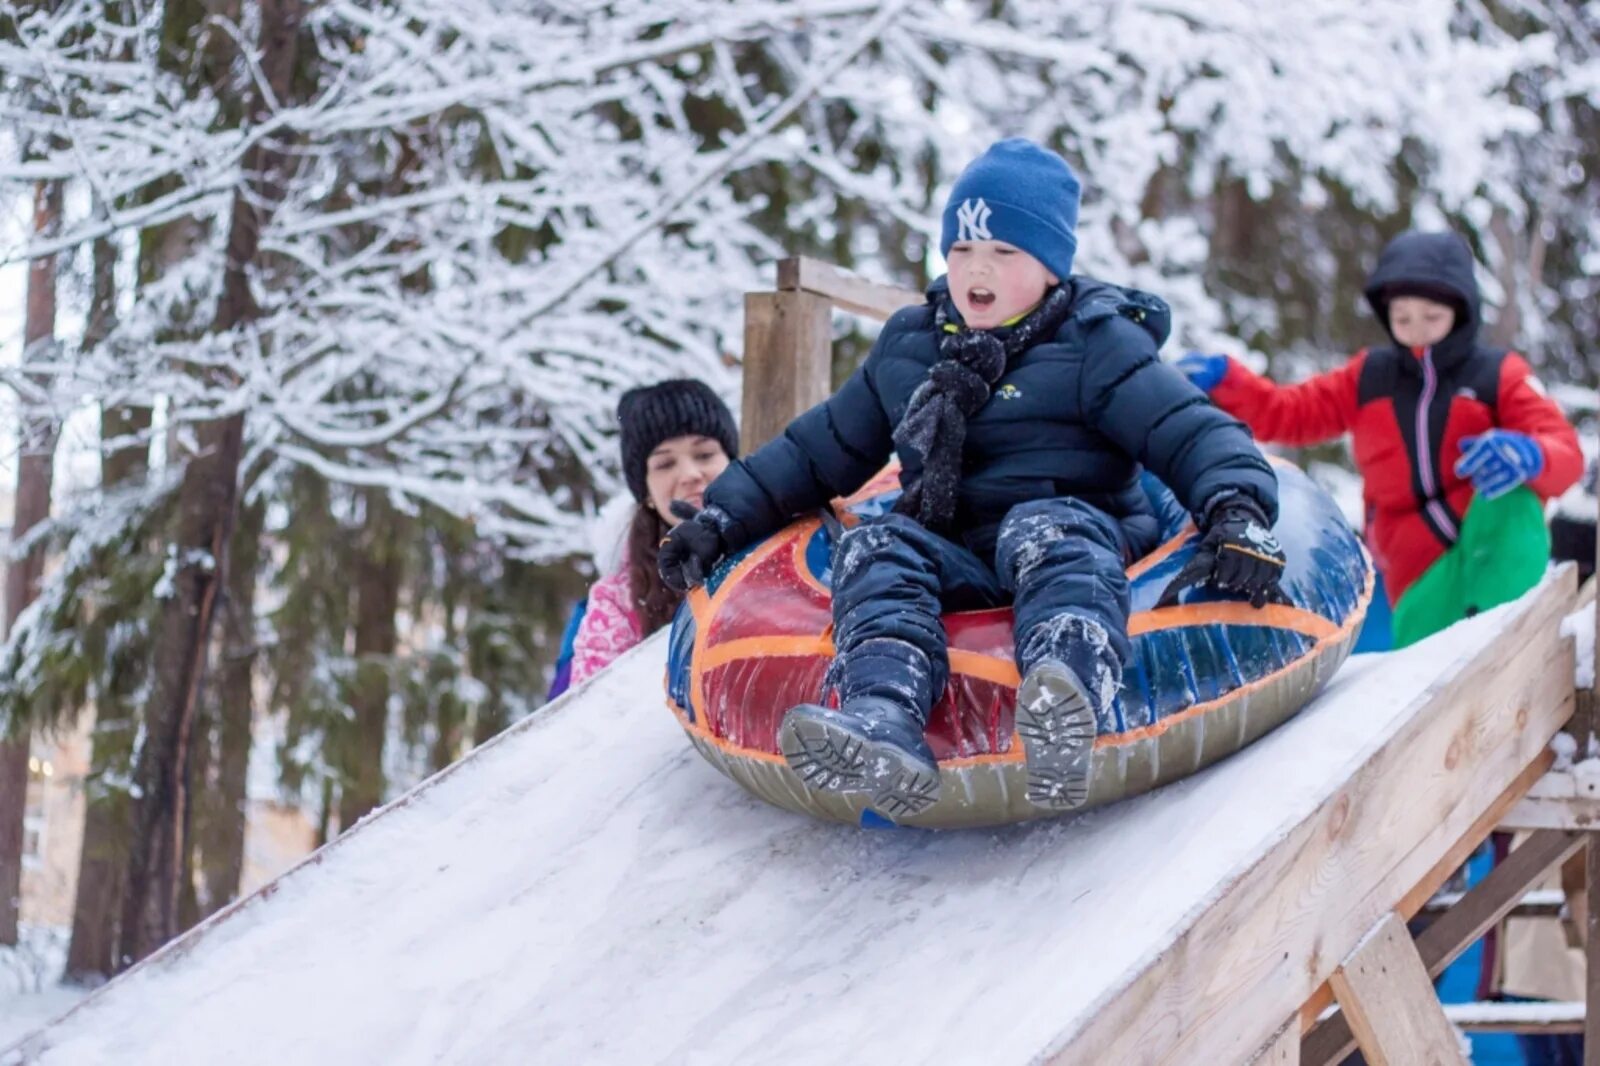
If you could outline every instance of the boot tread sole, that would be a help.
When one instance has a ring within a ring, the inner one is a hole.
[[[780,749],[791,769],[811,788],[843,794],[869,793],[874,810],[892,819],[916,815],[934,804],[938,799],[940,782],[936,766],[928,765],[893,746],[877,744],[847,728],[843,722],[792,714],[786,715],[780,730]]]
[[[1072,810],[1082,806],[1089,796],[1094,742],[1097,733],[1095,714],[1079,679],[1067,668],[1047,666],[1030,671],[1018,691],[1015,727],[1024,749],[1027,767],[1027,799],[1036,806],[1057,811]]]

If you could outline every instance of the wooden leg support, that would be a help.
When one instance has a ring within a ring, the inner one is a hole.
[[[1586,997],[1584,1035],[1584,1066],[1600,1066],[1600,833],[1587,833],[1586,860],[1587,884],[1586,890],[1587,910],[1584,923],[1585,933]]]
[[[1422,960],[1402,920],[1391,912],[1331,977],[1334,993],[1354,1033],[1359,1046],[1370,1066],[1466,1066],[1454,1027],[1446,1019]]]
[[[1540,830],[1533,833],[1501,863],[1422,933],[1415,945],[1429,975],[1436,976],[1516,905],[1531,885],[1538,881],[1545,871],[1580,851],[1588,834],[1563,830]],[[1344,1014],[1337,1014],[1317,1024],[1305,1038],[1301,1057],[1306,1066],[1330,1066],[1342,1062],[1355,1048],[1351,1027]]]

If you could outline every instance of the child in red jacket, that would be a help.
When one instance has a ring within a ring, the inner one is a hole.
[[[1342,367],[1293,386],[1278,386],[1224,355],[1188,354],[1178,364],[1222,408],[1244,421],[1261,441],[1303,446],[1353,433],[1355,463],[1364,480],[1367,539],[1394,606],[1395,645],[1404,646],[1476,612],[1516,597],[1540,579],[1550,552],[1542,502],[1565,491],[1581,474],[1582,458],[1575,432],[1519,354],[1479,346],[1479,296],[1471,251],[1458,234],[1411,231],[1389,242],[1369,280],[1365,295],[1394,344],[1360,351]]]

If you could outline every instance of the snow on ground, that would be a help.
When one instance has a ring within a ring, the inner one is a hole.
[[[68,929],[23,924],[20,929],[20,944],[13,948],[0,948],[0,1047],[6,1046],[65,1011],[85,993],[80,989],[63,989],[58,983],[65,963],[68,940]]]
[[[1445,1014],[1454,1024],[1483,1026],[1491,1024],[1508,1024],[1533,1025],[1541,1023],[1582,1023],[1585,1004],[1580,1002],[1539,1001],[1535,1002],[1480,1002],[1443,1005]]]
[[[1032,1059],[1094,1011],[1106,976],[1154,959],[1227,881],[1343,784],[1368,751],[1406,719],[1401,710],[1448,666],[1488,647],[1505,612],[1500,608],[1400,653],[1354,658],[1296,720],[1214,769],[1156,793],[1071,820],[1001,830],[943,833],[859,830],[816,822],[759,804],[701,762],[661,704],[659,637],[359,829],[193,940],[118,979],[47,1032],[0,1056],[0,1066],[89,1064],[424,1063],[830,1061],[1006,1061]]]
[[[1593,605],[1587,605],[1564,619],[1561,628],[1562,635],[1573,637],[1576,645],[1577,661],[1575,673],[1576,687],[1581,689],[1595,687],[1595,638],[1596,613]]]

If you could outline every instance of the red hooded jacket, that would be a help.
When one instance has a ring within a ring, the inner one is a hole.
[[[1304,446],[1352,433],[1356,466],[1363,479],[1368,542],[1393,604],[1454,543],[1474,490],[1471,481],[1454,473],[1463,439],[1497,426],[1533,437],[1544,455],[1543,470],[1527,485],[1543,499],[1561,494],[1582,475],[1582,456],[1575,432],[1519,354],[1477,346],[1479,300],[1471,252],[1454,233],[1402,233],[1384,249],[1365,293],[1380,321],[1388,325],[1388,301],[1397,294],[1416,294],[1451,304],[1457,312],[1452,333],[1429,349],[1406,349],[1397,345],[1360,351],[1339,369],[1293,386],[1277,386],[1230,359],[1227,373],[1211,395],[1215,404],[1245,421],[1259,440]]]

